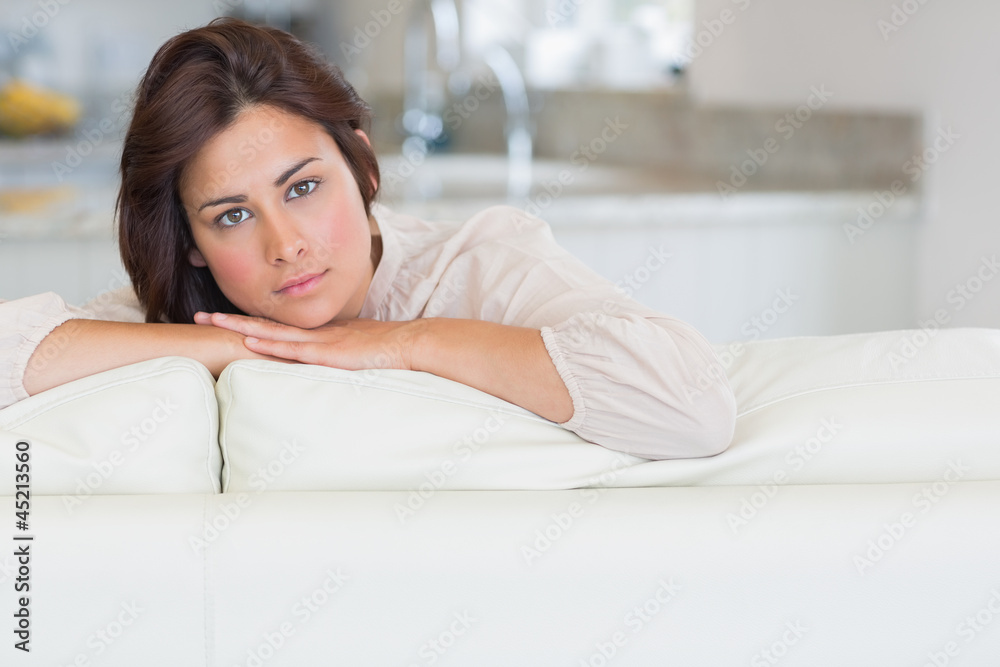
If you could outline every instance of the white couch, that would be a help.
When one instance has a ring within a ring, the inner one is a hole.
[[[59,666],[490,665],[985,665],[1000,655],[1000,330],[952,329],[795,338],[718,346],[739,404],[736,434],[728,451],[705,460],[647,461],[603,449],[500,399],[427,374],[395,371],[354,372],[262,362],[235,362],[216,383],[204,367],[186,358],[162,358],[79,380],[0,410],[0,514],[8,525],[0,565],[3,612],[15,631],[27,612],[30,654],[14,648],[23,639],[8,631],[2,664]],[[29,443],[30,499],[26,530],[18,530],[14,493],[18,443]]]

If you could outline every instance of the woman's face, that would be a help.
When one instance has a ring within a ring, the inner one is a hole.
[[[336,319],[357,318],[375,270],[370,257],[374,221],[369,221],[357,183],[334,139],[318,123],[263,104],[244,111],[233,124],[206,143],[181,173],[179,195],[186,212],[196,247],[189,254],[191,265],[208,268],[224,295],[243,312],[304,328],[315,328]]]

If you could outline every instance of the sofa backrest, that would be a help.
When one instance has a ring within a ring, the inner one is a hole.
[[[918,330],[771,340],[717,347],[737,398],[738,420],[730,449],[712,458],[652,462],[605,449],[509,403],[469,387],[425,373],[387,370],[353,371],[259,361],[236,361],[214,383],[205,368],[190,359],[163,358],[89,377],[30,398],[0,412],[0,446],[12,449],[20,438],[32,442],[34,494],[83,494],[364,490],[404,490],[426,495],[440,489],[548,489],[598,486],[759,485],[765,491],[786,484],[933,482],[941,479],[1000,480],[1000,329],[952,329],[935,331]],[[0,475],[0,493],[11,494],[14,478]]]

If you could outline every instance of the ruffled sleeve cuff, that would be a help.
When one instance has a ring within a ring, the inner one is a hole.
[[[582,428],[586,417],[586,408],[580,386],[576,376],[571,369],[569,362],[564,351],[559,343],[558,337],[552,327],[541,327],[542,339],[560,377],[566,386],[570,394],[574,410],[570,420],[559,425],[575,433]]]

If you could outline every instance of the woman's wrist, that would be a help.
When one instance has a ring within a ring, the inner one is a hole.
[[[399,337],[403,367],[408,370],[433,372],[429,370],[434,366],[435,345],[434,332],[437,325],[437,318],[421,318],[408,322],[400,331]]]
[[[194,325],[198,327],[195,331],[197,339],[196,343],[200,348],[200,352],[196,358],[207,367],[214,377],[218,378],[221,373],[227,366],[235,361],[246,359],[259,359],[280,361],[291,363],[284,359],[278,359],[257,353],[248,348],[244,343],[246,336],[237,332],[212,326]]]

